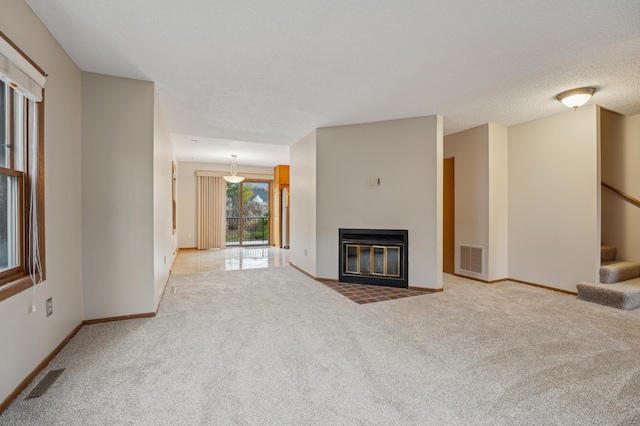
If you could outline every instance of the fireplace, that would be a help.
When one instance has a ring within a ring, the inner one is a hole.
[[[341,229],[339,231],[339,282],[366,284],[396,287],[408,288],[408,230],[358,229]]]

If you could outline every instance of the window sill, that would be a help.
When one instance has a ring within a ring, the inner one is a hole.
[[[7,299],[33,286],[30,276],[22,272],[7,278],[5,282],[0,284],[0,301]]]

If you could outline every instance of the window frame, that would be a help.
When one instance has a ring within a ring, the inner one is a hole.
[[[26,254],[24,249],[25,247],[27,237],[24,212],[25,206],[24,172],[9,168],[0,167],[0,176],[11,176],[17,178],[17,193],[18,197],[17,204],[18,209],[17,216],[17,228],[16,232],[17,236],[17,253],[18,265],[1,272],[0,273],[0,286],[6,281],[7,277],[12,277],[23,272],[26,267]]]
[[[18,176],[19,207],[20,211],[18,219],[19,246],[18,253],[20,265],[0,273],[0,302],[33,287],[37,282],[46,280],[46,267],[44,193],[44,132],[45,92],[43,88],[42,95],[42,101],[37,102],[36,117],[30,117],[31,109],[26,98],[24,104],[24,118],[22,123],[25,127],[23,140],[22,153],[23,171],[7,168],[0,168],[1,174]],[[32,277],[29,272],[32,267],[29,263],[29,255],[30,248],[28,219],[32,213],[36,216],[38,228],[38,246],[40,255],[41,273],[37,273]],[[41,73],[45,75],[41,68],[36,64],[6,36],[0,30],[0,36],[18,52]],[[30,149],[30,129],[28,125],[32,119],[37,120],[37,133],[35,137],[35,149]],[[35,196],[36,202],[36,208],[33,213],[30,208],[31,184],[34,175],[36,180]],[[28,167],[29,161],[33,155],[37,156],[37,169],[31,172]],[[7,84],[6,86],[10,91],[11,102],[8,103],[12,114],[15,107],[13,100],[16,92]],[[9,126],[13,127],[13,115]],[[9,139],[13,142],[13,132]]]

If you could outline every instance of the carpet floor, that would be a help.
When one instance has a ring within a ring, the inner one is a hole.
[[[176,275],[169,280],[157,317],[85,326],[0,417],[1,425],[498,425],[640,425],[640,313],[623,311],[578,300],[571,296],[509,282],[488,285],[446,275],[444,292],[360,305],[289,267]],[[26,395],[49,370],[67,369],[42,397],[24,401]]]

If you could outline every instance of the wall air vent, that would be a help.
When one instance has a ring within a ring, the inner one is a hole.
[[[460,245],[460,270],[470,272],[481,274],[483,273],[483,247],[466,245]]]

